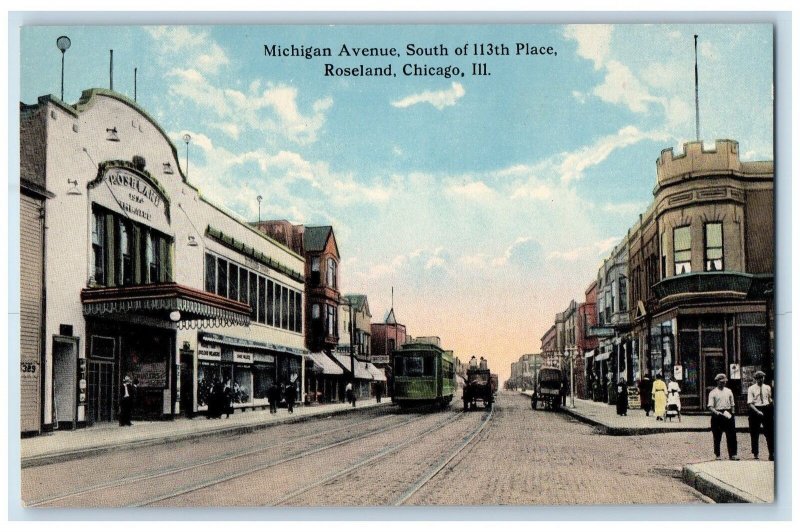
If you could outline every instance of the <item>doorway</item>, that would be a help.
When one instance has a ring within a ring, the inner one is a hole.
[[[100,422],[110,422],[115,419],[114,396],[114,373],[115,363],[112,361],[106,361],[90,360],[89,365],[88,400],[88,413],[87,420],[89,424]]]
[[[77,389],[76,384],[78,344],[76,338],[66,337],[55,337],[53,347],[53,420],[55,429],[76,429],[77,413],[77,403],[76,399]]]

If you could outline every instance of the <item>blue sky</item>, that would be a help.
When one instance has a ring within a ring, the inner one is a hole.
[[[68,35],[73,43],[66,55],[65,100],[74,104],[83,88],[108,87],[109,48],[114,50],[115,90],[133,97],[133,69],[138,67],[138,103],[158,120],[184,155],[183,133],[191,133],[189,179],[210,199],[249,220],[257,218],[256,195],[263,195],[262,217],[334,226],[342,256],[341,277],[344,292],[367,293],[375,322],[384,318],[394,285],[396,314],[413,335],[437,335],[464,360],[472,354],[487,356],[503,378],[520,354],[539,351],[540,338],[573,297],[580,302],[601,261],[651,201],[659,152],[694,138],[694,33],[699,35],[701,137],[707,144],[718,138],[738,139],[744,160],[773,159],[772,29],[770,25],[652,25],[338,26],[26,27],[22,33],[21,100],[32,104],[40,94],[59,94],[61,55],[54,45],[58,35]],[[324,77],[326,61],[342,67],[392,64],[397,78]],[[332,47],[334,58],[265,58],[264,44]],[[405,63],[459,66],[465,77],[407,77],[399,73]],[[359,47],[397,47],[400,58],[337,58],[342,44]],[[511,56],[455,56],[455,48],[466,43],[508,44]],[[449,50],[448,57],[407,57],[406,44],[430,47],[441,44]],[[515,56],[516,42],[554,47],[555,56]],[[471,62],[486,62],[492,76],[471,77]]]

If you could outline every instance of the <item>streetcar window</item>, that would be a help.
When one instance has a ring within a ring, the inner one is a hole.
[[[434,357],[429,354],[424,356],[424,376],[434,376],[435,372]]]
[[[423,376],[423,357],[420,355],[416,355],[414,356],[408,356],[403,359],[404,365],[402,374],[405,376]]]

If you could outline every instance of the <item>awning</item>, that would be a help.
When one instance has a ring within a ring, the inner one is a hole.
[[[353,367],[355,370],[355,379],[373,380],[373,376],[365,367],[365,362],[355,359],[353,362]],[[349,373],[351,366],[351,357],[348,355],[344,355],[333,353],[331,356],[335,359],[337,363]]]
[[[606,352],[598,354],[594,359],[596,361],[603,361],[608,359],[610,355],[610,351],[606,351]]]
[[[271,351],[296,355],[301,355],[309,353],[306,349],[300,348],[296,348],[273,343],[251,340],[212,333],[204,331],[200,331],[199,336],[200,341],[226,345],[232,347],[241,347]]]
[[[378,381],[387,381],[384,371],[378,368],[371,363],[367,363],[367,370],[372,374],[373,380]]]
[[[340,367],[324,353],[311,353],[305,355],[305,359],[311,361],[314,366],[314,371],[327,375],[342,375],[345,371]]]
[[[81,290],[81,298],[84,316],[99,316],[119,320],[148,322],[158,326],[169,328],[203,328],[234,326],[250,326],[250,308],[248,304],[222,297],[215,294],[173,283],[157,283],[144,285],[106,288],[89,288]]]
[[[595,355],[596,350],[594,349],[587,351],[583,354],[585,358],[589,358]]]

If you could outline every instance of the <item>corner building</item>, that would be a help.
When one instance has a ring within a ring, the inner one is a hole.
[[[714,150],[706,150],[700,142],[685,143],[684,154],[675,156],[672,149],[663,150],[657,161],[657,181],[652,204],[628,234],[628,274],[630,281],[630,317],[633,348],[641,361],[642,371],[652,374],[662,372],[678,380],[682,390],[682,405],[685,410],[705,410],[708,393],[718,372],[727,374],[741,411],[745,408],[747,387],[753,382],[753,373],[764,370],[770,380],[774,373],[774,358],[770,341],[774,268],[774,165],[772,161],[741,162],[737,141],[719,139]]]
[[[50,95],[39,98],[37,105],[21,105],[21,138],[40,138],[39,149],[22,152],[22,167],[39,168],[52,196],[45,211],[44,285],[46,294],[41,377],[41,425],[43,431],[116,420],[120,385],[125,374],[138,381],[139,391],[134,418],[165,419],[206,410],[208,391],[215,381],[228,382],[234,391],[234,407],[245,408],[266,405],[266,388],[275,380],[302,384],[304,268],[303,257],[280,245],[205,199],[181,171],[176,148],[158,123],[129,98],[111,91],[91,88],[72,106]]]

